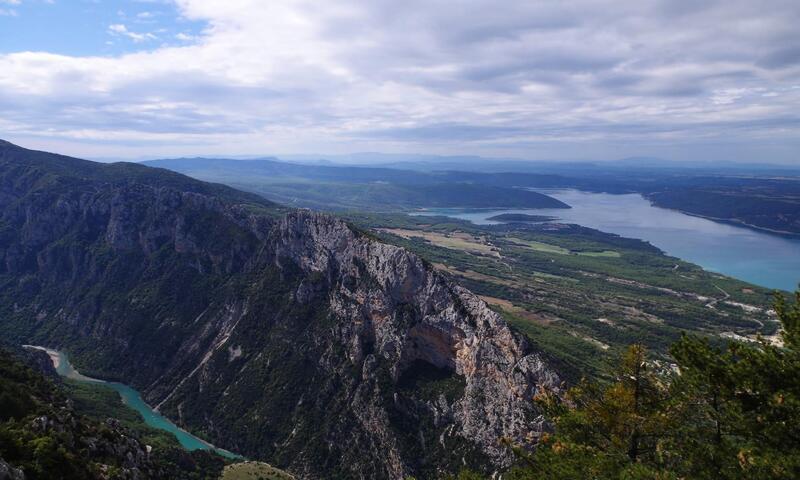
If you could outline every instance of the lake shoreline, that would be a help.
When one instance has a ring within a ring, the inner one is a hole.
[[[693,217],[705,219],[727,225],[738,227],[745,228],[762,233],[770,234],[782,238],[794,240],[800,240],[800,234],[781,230],[770,229],[747,223],[741,220],[716,217],[699,214],[683,210],[663,206],[651,201],[651,204],[655,207],[681,213]],[[644,196],[642,197],[650,201],[650,199]]]
[[[477,225],[503,224],[487,218],[506,213],[558,217],[557,223],[578,225],[606,233],[647,242],[666,254],[697,265],[706,270],[772,290],[795,291],[800,280],[800,238],[767,231],[737,222],[709,218],[658,206],[639,193],[620,194],[587,192],[575,189],[536,189],[573,206],[571,210],[535,209],[428,209],[422,212],[416,212],[416,216],[441,216],[465,220]]]

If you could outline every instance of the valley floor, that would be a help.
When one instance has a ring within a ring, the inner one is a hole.
[[[721,343],[726,338],[754,339],[757,334],[774,335],[777,327],[770,291],[729,277],[705,271],[697,266],[666,255],[646,242],[628,239],[578,226],[557,224],[481,226],[451,218],[361,214],[350,216],[351,221],[373,232],[383,240],[403,246],[415,252],[480,296],[544,351],[569,380],[576,380],[585,375],[604,377],[612,371],[613,361],[626,345],[642,342],[666,361],[667,347],[684,332],[701,334]]]

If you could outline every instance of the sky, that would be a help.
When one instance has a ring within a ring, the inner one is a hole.
[[[601,160],[646,155],[675,160],[800,164],[800,0],[570,0],[363,0],[312,1],[300,0],[0,0],[0,137],[23,146],[90,158],[146,158],[191,155],[343,154],[368,151],[454,155],[500,156],[536,160]]]

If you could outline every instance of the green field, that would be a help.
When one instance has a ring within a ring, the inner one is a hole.
[[[257,462],[243,462],[226,466],[221,476],[221,480],[292,480],[294,477],[285,472],[265,463]]]
[[[513,243],[520,245],[526,246],[531,249],[539,252],[548,253],[552,253],[562,255],[566,255],[572,252],[568,249],[551,244],[528,240],[525,240],[513,237],[506,238]]]

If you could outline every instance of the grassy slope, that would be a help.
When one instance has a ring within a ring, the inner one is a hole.
[[[294,477],[281,470],[275,468],[268,464],[259,462],[243,462],[226,466],[221,476],[221,480],[292,480]]]

